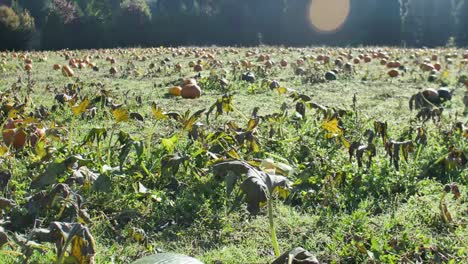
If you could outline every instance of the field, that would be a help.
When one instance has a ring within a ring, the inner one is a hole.
[[[3,139],[0,148],[0,263],[96,263],[129,263],[144,256],[161,252],[175,252],[195,257],[205,263],[271,263],[278,254],[300,246],[314,254],[321,263],[468,263],[467,195],[468,129],[468,52],[460,49],[334,48],[327,47],[307,48],[262,47],[258,48],[161,48],[12,53],[0,53],[0,98]],[[168,89],[178,85],[190,95],[199,87],[202,95],[192,100],[169,94]]]

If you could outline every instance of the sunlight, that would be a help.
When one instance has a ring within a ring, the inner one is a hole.
[[[340,29],[345,23],[350,12],[350,0],[312,0],[310,5],[309,12],[309,18],[311,23],[315,30],[322,32],[334,32]]]

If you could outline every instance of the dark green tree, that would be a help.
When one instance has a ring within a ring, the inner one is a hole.
[[[401,20],[400,11],[401,9],[399,0],[387,0],[385,1],[375,1],[370,3],[372,8],[368,9],[372,15],[369,21],[369,38],[367,43],[374,45],[396,45],[400,44],[401,34]],[[361,12],[364,14],[366,12]]]
[[[112,29],[113,34],[113,38],[118,46],[137,46],[142,45],[144,46],[149,45],[149,38],[151,26],[151,11],[146,1],[144,0],[126,0],[121,3],[121,5],[114,17]]]
[[[468,46],[468,0],[459,0],[454,3],[455,9],[456,31],[456,37],[459,44],[460,45],[464,46]]]
[[[35,30],[35,26],[34,19],[27,10],[23,10],[19,15],[11,8],[6,6],[0,6],[0,50],[22,50],[30,48],[31,41]]]

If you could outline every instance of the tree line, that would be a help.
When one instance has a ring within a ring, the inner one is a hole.
[[[271,45],[303,46],[316,45],[377,45],[429,47],[451,45],[468,46],[468,0],[350,0],[351,9],[347,20],[341,29],[333,33],[327,34],[316,32],[311,25],[308,14],[311,0],[33,0],[0,0],[0,49],[18,50],[31,49],[74,49],[140,46],[217,45],[234,45],[250,46],[262,44]]]

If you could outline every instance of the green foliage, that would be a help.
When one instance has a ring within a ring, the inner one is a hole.
[[[146,1],[142,0],[132,1],[128,0],[121,3],[120,8],[114,16],[112,28],[114,33],[113,36],[117,46],[128,46],[147,45],[149,42],[148,37],[150,28],[151,16],[152,18],[151,11]]]
[[[35,31],[35,24],[34,19],[27,10],[22,11],[19,15],[12,9],[6,6],[0,6],[0,38],[3,40],[0,44],[0,51],[5,49],[10,50],[16,49],[17,50],[23,50],[29,48],[33,35]]]
[[[317,59],[318,55],[329,54],[332,62],[341,56],[344,63],[360,55],[372,55],[378,48],[298,48],[266,47],[242,48],[196,47],[164,48],[148,48],[27,52],[35,67],[27,74],[22,67],[24,58],[10,51],[1,54],[0,119],[3,124],[9,118],[19,118],[46,128],[45,138],[35,145],[16,149],[0,139],[0,263],[15,263],[26,259],[30,262],[51,263],[58,259],[94,255],[96,263],[105,263],[112,258],[127,263],[158,252],[176,252],[196,257],[206,263],[271,263],[280,249],[289,252],[291,245],[304,247],[323,262],[383,263],[390,262],[463,262],[467,235],[466,219],[467,135],[463,98],[465,93],[462,49],[406,49],[382,48],[390,60],[399,60],[405,68],[399,77],[391,79],[386,75],[388,69],[377,60],[353,65],[355,72],[342,79],[346,71],[336,65],[337,81],[305,81],[295,74],[299,58],[304,60],[304,72],[321,76],[335,67]],[[443,70],[438,75],[451,89],[440,89],[439,96],[450,93],[451,99],[419,105],[431,113],[439,111],[439,117],[420,118],[418,113],[409,109],[407,101],[415,95],[420,103],[426,100],[421,87],[439,88],[437,83],[428,83],[418,61],[430,57],[435,52],[442,58],[451,54],[452,62],[441,60]],[[168,87],[181,84],[185,78],[194,78],[203,91],[201,98],[189,99],[166,95]],[[66,78],[51,66],[82,58],[90,59],[100,70],[74,68],[75,78]],[[253,71],[258,76],[254,94],[239,76],[246,71]],[[257,57],[269,54],[272,61],[289,60],[287,67],[276,63],[268,69]],[[188,64],[200,58],[205,70],[195,73]],[[107,71],[111,67],[128,70],[128,74],[111,76]],[[270,88],[270,80],[280,80],[281,86]],[[247,60],[251,66],[241,66],[236,60]],[[226,78],[227,87],[219,87],[220,78]]]

